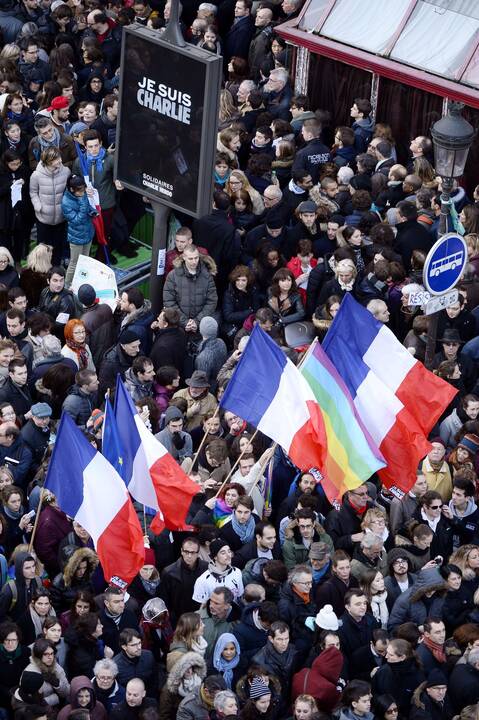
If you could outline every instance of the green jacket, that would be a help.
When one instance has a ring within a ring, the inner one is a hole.
[[[309,558],[309,549],[303,544],[298,528],[292,522],[286,529],[287,538],[282,547],[283,556],[284,562],[289,571],[299,564],[308,564]],[[331,553],[335,552],[332,538],[327,534],[319,523],[315,523],[315,530],[312,542],[323,542],[327,544],[330,549]]]
[[[101,209],[106,210],[114,207],[116,203],[116,189],[114,183],[114,157],[112,153],[107,153],[104,159],[103,165],[103,169],[100,173],[93,162],[89,170],[89,177],[94,187],[98,190]],[[72,173],[78,175],[83,176],[78,158],[73,164]]]

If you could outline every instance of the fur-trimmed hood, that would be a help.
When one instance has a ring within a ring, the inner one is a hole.
[[[70,587],[74,578],[75,573],[79,565],[83,560],[87,560],[88,564],[88,577],[90,577],[100,562],[96,553],[96,552],[88,548],[80,548],[72,554],[64,568],[63,575],[65,587]]]
[[[443,580],[439,572],[436,568],[427,568],[421,570],[417,575],[416,579],[412,588],[410,599],[411,603],[419,601],[424,597],[426,593],[434,591],[440,594],[444,594],[448,591],[448,586]]]
[[[178,659],[173,666],[168,675],[167,684],[167,688],[171,693],[176,694],[183,678],[184,674],[190,669],[202,679],[206,676],[206,664],[203,658],[200,654],[193,652],[187,652]]]
[[[217,274],[217,266],[214,260],[210,255],[206,255],[202,253],[200,256],[199,267],[203,263],[206,267],[209,272],[214,276]],[[174,267],[178,268],[184,265],[184,260],[181,254],[174,259],[173,264]]]

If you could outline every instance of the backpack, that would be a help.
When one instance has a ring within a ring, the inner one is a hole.
[[[14,609],[18,599],[18,590],[15,579],[10,579],[4,584],[9,587],[11,592],[12,598],[8,613]],[[40,578],[33,578],[38,590],[43,586],[43,584]],[[0,567],[3,576],[3,567],[1,567],[3,564],[0,559]],[[2,556],[3,560],[6,559]]]

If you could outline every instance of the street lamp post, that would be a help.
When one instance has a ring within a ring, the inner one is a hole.
[[[441,210],[438,237],[441,237],[448,232],[448,218],[450,214],[450,197],[455,179],[463,175],[468,153],[474,138],[475,132],[472,126],[460,115],[464,103],[450,102],[448,108],[448,114],[433,125],[431,132],[434,148],[435,168],[437,173],[441,178],[442,191],[441,196]],[[438,313],[433,313],[429,318],[425,364],[431,370],[435,353],[438,321]]]

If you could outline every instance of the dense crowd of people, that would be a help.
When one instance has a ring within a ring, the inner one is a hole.
[[[170,20],[170,1],[146,0],[0,0],[0,110],[2,114],[0,174],[0,720],[313,720],[477,720],[479,696],[479,520],[477,476],[479,469],[479,283],[479,187],[469,195],[456,181],[450,200],[450,226],[465,236],[469,258],[456,303],[440,312],[434,371],[459,391],[430,434],[431,450],[419,465],[413,487],[403,498],[394,497],[376,476],[344,495],[337,507],[332,507],[314,473],[298,471],[281,448],[218,403],[257,324],[297,363],[314,334],[322,341],[347,292],[387,326],[418,360],[424,362],[429,318],[409,300],[421,284],[425,256],[441,231],[441,179],[436,175],[430,136],[412,137],[408,155],[403,157],[385,117],[376,119],[369,99],[351,98],[351,124],[335,126],[334,109],[315,107],[314,98],[293,93],[290,51],[274,27],[300,13],[302,0],[221,0],[218,4],[184,0],[179,17],[185,40],[224,57],[212,211],[194,221],[177,213],[173,244],[167,249],[162,311],[155,317],[149,300],[135,287],[121,291],[115,311],[98,301],[96,288],[84,283],[75,294],[70,288],[79,256],[94,251],[97,259],[115,264],[118,254],[135,257],[130,231],[146,210],[146,200],[123,188],[113,175],[122,28],[136,21],[161,34]],[[105,576],[88,531],[61,511],[53,494],[43,489],[61,414],[67,413],[96,449],[101,450],[105,392],[113,399],[119,374],[143,421],[198,487],[182,531],[153,533],[144,506],[136,507],[145,535],[145,563],[126,591]]]

